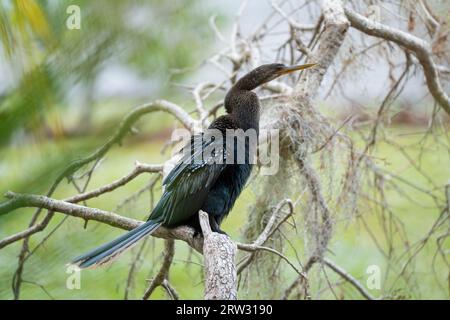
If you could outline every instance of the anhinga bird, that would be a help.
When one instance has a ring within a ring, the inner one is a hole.
[[[74,259],[73,263],[82,268],[103,264],[127,249],[145,236],[149,235],[160,226],[171,228],[181,225],[191,225],[197,232],[201,234],[198,218],[198,211],[202,210],[208,213],[212,230],[216,232],[222,232],[219,227],[223,219],[230,211],[250,175],[252,167],[248,155],[249,142],[245,143],[246,160],[241,164],[230,164],[226,161],[227,152],[214,152],[207,156],[201,156],[202,151],[208,148],[212,150],[227,150],[225,144],[226,139],[204,139],[203,135],[197,135],[192,138],[186,153],[174,168],[163,181],[165,188],[162,196],[145,223],[114,240]],[[282,75],[314,66],[314,64],[307,64],[290,67],[277,63],[263,65],[251,71],[236,82],[226,95],[224,105],[227,114],[219,117],[210,124],[209,129],[219,130],[225,137],[227,129],[237,130],[238,129],[259,131],[260,103],[257,96],[252,90]],[[217,157],[222,157],[222,161],[218,161]]]

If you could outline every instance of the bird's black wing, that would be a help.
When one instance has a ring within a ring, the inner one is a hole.
[[[167,226],[173,226],[182,223],[190,218],[200,210],[210,190],[226,166],[226,153],[225,146],[222,139],[213,139],[207,134],[200,134],[192,137],[189,143],[182,149],[182,158],[162,182],[165,187],[164,194],[148,219],[160,221]]]

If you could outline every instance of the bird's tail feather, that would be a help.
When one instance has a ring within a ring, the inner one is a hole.
[[[159,227],[161,223],[150,220],[145,223],[123,235],[114,240],[103,245],[85,254],[75,258],[71,263],[81,268],[87,268],[102,265],[119,256],[123,252],[135,244],[144,237],[150,234]]]

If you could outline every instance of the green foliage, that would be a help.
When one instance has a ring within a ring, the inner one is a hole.
[[[88,92],[93,92],[96,78],[106,65],[110,63],[118,64],[135,71],[143,78],[152,80],[160,90],[157,95],[168,94],[167,83],[169,79],[178,79],[183,74],[171,74],[169,70],[189,67],[208,53],[202,51],[209,42],[207,23],[208,13],[200,7],[200,1],[105,1],[61,1],[53,2],[29,0],[17,0],[15,1],[1,1],[0,6],[0,53],[3,65],[13,77],[0,98],[0,148],[12,142],[19,131],[39,137],[46,133],[55,136],[64,135],[64,114],[68,108],[73,106],[70,95],[73,87],[81,85]],[[67,7],[75,4],[81,8],[81,30],[70,30],[66,27]],[[56,129],[53,121],[49,121],[48,115],[57,110],[60,126]],[[90,112],[95,106],[92,100],[87,100],[93,104],[84,108]]]

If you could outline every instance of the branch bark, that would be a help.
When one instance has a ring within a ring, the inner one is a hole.
[[[53,212],[58,212],[87,220],[92,220],[104,223],[111,226],[127,230],[132,230],[144,222],[130,218],[124,217],[115,213],[95,208],[88,207],[60,200],[56,200],[45,196],[25,194],[19,194],[11,192],[7,192],[5,196],[20,204],[20,207],[35,207],[47,209]],[[196,250],[201,253],[203,252],[203,238],[194,236],[195,231],[191,228],[186,226],[181,226],[173,229],[169,229],[162,227],[158,228],[152,235],[156,237],[166,239],[175,239],[184,241]],[[4,239],[0,244],[0,248],[2,247]]]
[[[235,261],[237,246],[227,235],[214,232],[213,233],[209,224],[209,215],[201,210],[199,213],[200,223],[204,238],[203,250],[205,279],[205,300],[237,300],[237,277]]]
[[[293,92],[293,97],[303,99],[312,97],[316,94],[329,67],[335,58],[345,38],[350,24],[346,17],[340,0],[324,1],[322,6],[324,30],[321,36],[319,47],[310,55],[307,62],[315,63],[319,64],[313,68],[302,74]]]

